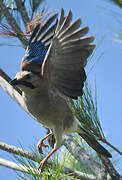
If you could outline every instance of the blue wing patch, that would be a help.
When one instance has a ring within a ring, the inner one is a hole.
[[[49,47],[50,46],[45,46],[42,42],[38,41],[35,41],[31,43],[30,44],[26,50],[25,54],[23,58],[23,60],[32,63],[30,62],[39,63],[37,64],[42,65],[43,62]]]
[[[51,43],[52,42],[55,31],[58,21],[55,22],[55,24],[53,24],[56,18],[57,18],[57,14],[54,14],[54,15],[50,17],[45,21],[42,23],[37,24],[29,40],[27,49],[26,49],[24,57],[22,59],[21,68],[22,72],[24,70],[35,72],[37,72],[36,73],[41,71],[41,67],[44,60],[47,54],[47,52]]]

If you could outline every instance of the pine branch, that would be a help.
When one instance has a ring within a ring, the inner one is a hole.
[[[118,173],[109,159],[110,158],[107,158],[101,155],[100,158],[101,159],[103,164],[104,164],[105,168],[98,163],[92,158],[91,158],[85,150],[79,145],[77,141],[74,141],[72,136],[64,136],[63,146],[64,144],[65,146],[72,155],[80,162],[97,177],[97,179],[102,180],[108,179],[115,180],[122,180],[122,176]],[[109,174],[108,173],[106,178],[106,175],[106,169]]]
[[[4,78],[5,77],[7,76],[8,77],[7,75],[5,76],[6,73],[3,73],[3,71],[1,69],[0,72],[2,72],[2,73],[0,73],[0,86],[28,113],[30,114],[27,109],[24,102],[22,96],[8,83],[8,81],[6,81]],[[79,157],[80,156],[80,160],[82,160],[81,163],[83,163],[84,161],[82,157],[86,156],[87,158],[85,158],[85,162],[88,159],[89,164],[87,163],[87,166],[89,166],[88,169],[91,169],[90,165],[91,166],[89,155],[87,154],[87,157],[85,151],[80,147],[76,145],[77,147],[75,147],[76,148],[78,147],[79,148],[79,154],[78,155],[76,153],[78,153],[78,152],[75,151],[72,151],[72,154],[74,155],[74,157]],[[68,138],[66,138],[66,141],[64,141],[64,143],[69,150],[71,146],[70,145],[71,145],[71,143],[73,143],[73,142],[71,142],[72,141],[70,137],[70,144],[69,144]],[[98,166],[98,164],[96,164],[96,166]],[[2,77],[3,74],[5,75]],[[84,153],[85,153],[85,155],[83,156]],[[66,142],[68,142],[67,144]],[[95,172],[94,174],[96,174]],[[94,170],[94,169],[92,168]],[[95,169],[97,169],[95,168]],[[75,154],[74,153],[75,153]],[[95,165],[94,165],[95,166]],[[93,171],[94,172],[94,171]]]
[[[11,169],[23,172],[31,174],[30,173],[30,168],[31,170],[35,175],[35,171],[37,175],[38,173],[39,175],[39,171],[36,169],[30,167],[28,168],[20,164],[18,164],[14,162],[9,161],[2,158],[0,158],[0,165],[4,166],[8,168],[12,168]]]
[[[0,76],[9,83],[12,79],[0,68]],[[22,92],[19,88],[15,87],[14,88],[21,96],[22,94]]]
[[[9,145],[3,142],[0,142],[0,149],[4,151],[8,151],[7,152],[22,156],[26,158],[30,159],[34,161],[37,161],[37,155],[31,152],[25,150],[17,147],[15,146]]]
[[[18,25],[16,21],[12,15],[9,11],[7,7],[4,5],[2,0],[0,0],[0,11],[1,11],[3,15],[6,19],[8,23],[11,27],[13,31],[17,34],[18,39],[20,40],[24,47],[28,46],[27,45],[27,41],[23,38],[23,33]]]
[[[25,28],[30,21],[30,19],[26,10],[24,3],[23,4],[22,0],[15,0],[17,8],[17,9],[20,13],[25,26]]]
[[[0,165],[4,166],[11,169],[26,173],[30,174],[34,173],[32,174],[38,175],[40,174],[38,170],[34,168],[29,167],[29,168],[26,167],[20,164],[6,160],[2,158],[0,158]],[[75,172],[68,168],[65,169],[65,174],[72,174],[75,178],[79,178],[74,180],[81,180],[79,179],[84,180],[96,180],[96,178],[92,175],[86,174],[86,175],[83,173],[77,171]]]
[[[83,96],[79,98],[77,102],[74,102],[74,101],[70,99],[70,102],[73,108],[74,115],[81,123],[84,128],[87,129],[88,132],[95,136],[97,140],[102,142],[106,144],[121,155],[122,155],[122,152],[114,146],[108,142],[105,138],[105,136],[102,129],[101,124],[98,117],[97,112],[97,104],[96,87],[95,90],[95,104],[93,98],[91,91],[92,90],[88,88],[88,85],[86,81],[85,86]]]
[[[85,151],[83,148],[82,149],[76,141],[75,144],[71,136],[65,136],[64,143],[64,144],[74,157],[80,162],[86,165],[86,166],[90,171],[91,169],[96,176],[97,174],[97,176],[99,180],[106,176],[106,173],[103,167],[102,167],[92,159],[91,158]],[[4,77],[8,77],[8,79],[9,79],[8,75],[4,72],[4,74],[2,69],[0,69],[0,85],[3,89],[5,91],[23,108],[26,112],[32,116],[28,111],[26,107],[22,97],[8,82],[8,80],[4,79]],[[111,165],[111,161],[104,157],[105,162],[106,166],[104,167],[112,167],[109,170],[110,175],[111,177],[115,175],[115,172],[113,175],[112,173],[116,171],[114,167],[112,166]],[[105,179],[107,178],[103,178]]]
[[[8,93],[8,95],[10,95],[12,99],[13,99],[28,113],[30,112],[28,112],[22,97],[19,92],[17,92],[15,88],[14,88],[9,84],[8,80],[4,79],[5,76],[8,77],[9,80],[9,76],[1,69],[0,70],[0,85],[3,89],[4,91]]]
[[[107,171],[110,175],[112,180],[122,180],[122,176],[116,171],[113,165],[109,159],[104,157],[103,155],[101,158],[101,159]]]
[[[23,149],[19,148],[15,146],[9,145],[3,142],[0,142],[0,148],[1,150],[6,151],[10,153],[25,157],[36,162],[37,162],[37,156],[37,155],[33,153]],[[23,172],[25,172],[29,173],[28,169],[24,166],[20,164],[15,163],[4,159],[0,158],[0,165],[5,166],[9,168]],[[95,180],[96,178],[95,176],[87,174],[81,173],[83,172],[73,171],[72,169],[65,167],[64,166],[63,172],[66,174],[71,174],[72,176],[77,178],[77,177],[82,180],[83,178],[88,180]],[[38,175],[39,173],[40,172],[36,169],[31,168],[31,169],[34,174],[35,171]],[[41,159],[41,158],[38,157],[38,159],[42,160]]]
[[[63,143],[70,153],[80,162],[91,172],[97,177],[97,179],[101,180],[105,178],[106,173],[105,172],[105,168],[98,163],[92,158],[88,154],[84,149],[85,148],[83,148],[79,145],[77,141],[74,141],[72,136],[63,136],[65,137]]]

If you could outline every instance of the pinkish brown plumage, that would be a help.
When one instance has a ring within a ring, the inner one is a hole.
[[[82,95],[82,89],[84,85],[86,78],[86,74],[84,68],[87,63],[87,59],[92,53],[95,47],[92,43],[95,37],[91,36],[86,37],[84,36],[88,31],[88,27],[80,28],[81,23],[81,19],[78,19],[72,23],[72,13],[70,10],[67,16],[64,15],[64,11],[62,8],[61,13],[59,20],[54,21],[57,17],[57,14],[49,18],[42,25],[38,24],[30,38],[28,47],[26,51],[26,54],[23,59],[21,67],[21,72],[17,74],[15,79],[10,83],[13,85],[17,85],[22,91],[24,100],[28,110],[39,123],[44,126],[50,129],[51,133],[47,136],[49,136],[53,133],[55,137],[56,141],[54,148],[50,154],[41,162],[39,167],[42,171],[49,157],[58,149],[59,149],[62,143],[62,138],[63,134],[69,133],[76,132],[95,150],[99,153],[107,157],[111,157],[111,154],[102,146],[98,143],[94,137],[89,134],[81,125],[79,121],[73,116],[72,110],[70,106],[67,101],[65,96],[75,99]],[[38,148],[41,152],[41,146],[45,146],[43,142],[45,138],[38,144]],[[42,53],[41,48],[45,54],[40,54]]]

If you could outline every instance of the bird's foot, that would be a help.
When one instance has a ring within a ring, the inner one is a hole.
[[[48,162],[48,160],[57,149],[55,147],[49,154],[49,155],[44,158],[40,163],[38,169],[39,170],[41,170],[40,174],[41,173],[43,172],[45,167],[47,164],[50,165],[52,164]]]
[[[40,140],[37,146],[38,147],[38,151],[40,154],[44,154],[42,150],[42,147],[47,148],[49,148],[49,146],[43,143],[42,139],[41,142]]]
[[[44,170],[45,168],[45,167],[47,164],[50,165],[48,162],[47,158],[44,158],[40,163],[38,169],[38,171],[39,169],[41,174]]]
[[[52,132],[50,132],[50,133],[46,135],[43,139],[40,140],[42,141],[39,141],[37,146],[38,150],[39,153],[43,154],[42,147],[42,146],[46,148],[48,147],[49,149],[49,146],[43,143],[44,140],[48,138],[48,137],[52,135]]]

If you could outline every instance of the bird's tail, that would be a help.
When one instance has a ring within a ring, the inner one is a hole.
[[[109,158],[113,156],[107,151],[109,150],[107,150],[96,140],[94,136],[90,135],[87,131],[84,130],[86,129],[84,129],[80,127],[80,129],[83,131],[80,133],[79,134],[88,144],[90,146],[98,153],[104,156]]]

